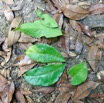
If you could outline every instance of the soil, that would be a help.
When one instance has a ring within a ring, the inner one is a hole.
[[[42,87],[32,86],[25,81],[22,76],[17,78],[18,73],[19,69],[18,67],[13,67],[11,68],[7,68],[12,72],[8,75],[8,79],[10,80],[14,80],[15,85],[16,89],[23,88],[28,89],[34,93],[29,95],[32,99],[33,99],[34,103],[54,103],[55,100],[59,93],[57,89],[57,84],[53,85],[55,88],[56,89],[52,92],[48,94],[43,93],[34,91]],[[49,9],[48,4],[43,1],[45,0],[24,0],[24,5],[22,9],[21,10],[15,11],[13,12],[15,16],[15,17],[20,16],[22,16],[25,23],[26,22],[32,22],[36,20],[37,18],[37,16],[34,11],[37,8],[41,10],[43,10],[48,13],[49,13],[48,10]],[[5,37],[7,37],[8,33],[9,25],[10,27],[11,22],[7,21],[3,13],[1,8],[4,7],[2,6],[7,4],[0,2],[0,40],[4,41]],[[67,70],[76,64],[80,63],[81,61],[87,57],[88,52],[89,48],[88,45],[84,44],[81,53],[79,53],[76,57],[72,58],[68,58],[67,61]],[[5,66],[6,67],[7,67],[12,64],[15,59],[19,56],[23,54],[24,54],[24,50],[21,48],[20,48],[18,43],[17,43],[13,45],[13,47],[12,56],[10,60]],[[96,24],[94,24],[99,17],[95,17],[94,22],[88,19],[89,17],[86,18],[80,21],[88,25],[93,27],[96,32],[102,33],[104,30],[102,27],[104,27],[104,23],[100,22],[103,24],[98,23],[97,28],[94,28]],[[100,83],[102,84],[100,85],[93,91],[92,92],[101,94],[103,93],[104,95],[104,83]],[[96,73],[92,73],[91,69],[89,71],[88,80],[96,81],[98,79]],[[98,72],[104,70],[104,51],[103,54],[101,62],[99,64],[99,68]],[[61,48],[58,40],[59,40],[59,37],[58,39],[55,43],[52,43],[52,45],[56,47],[60,52],[62,52],[62,48]],[[91,2],[92,4],[98,1],[99,0],[85,0]],[[89,98],[85,98],[84,101],[84,103],[91,103],[87,101],[90,99]],[[15,3],[20,1],[22,0],[14,0]],[[102,102],[97,102],[100,103],[104,103],[104,99],[103,97]],[[70,81],[70,77],[67,81],[68,82]],[[0,56],[0,61],[2,61],[2,59]],[[11,103],[16,103],[12,101]],[[39,65],[41,64],[37,64],[37,66]],[[104,18],[104,14],[103,17],[101,18]],[[11,8],[13,8],[12,5]],[[0,49],[1,51],[1,46]],[[18,103],[20,102],[15,102]],[[101,20],[100,18],[99,20]],[[92,67],[88,67],[90,68]]]

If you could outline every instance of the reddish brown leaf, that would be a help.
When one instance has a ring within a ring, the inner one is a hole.
[[[28,90],[22,89],[19,91],[24,95],[32,94],[32,92]]]
[[[7,81],[7,79],[0,74],[0,88],[2,88],[5,84]]]
[[[97,3],[97,4],[90,6],[89,11],[90,9],[90,14],[100,14],[104,12],[104,3]]]
[[[89,10],[87,9],[85,9],[81,7],[78,5],[68,4],[70,5],[66,5],[61,8],[62,13],[63,12],[65,16],[71,19],[75,20],[79,20],[84,18],[89,14]]]
[[[79,86],[78,87],[76,91],[73,96],[73,100],[80,99],[82,99],[88,96],[92,90],[96,88],[98,85],[98,84],[92,81],[89,81]]]
[[[24,96],[21,92],[22,91],[17,90],[19,91],[16,91],[15,95],[17,100],[21,103],[26,103],[26,100]]]
[[[104,33],[100,33],[100,34],[95,35],[95,38],[99,40],[101,42],[103,42],[104,40]]]
[[[12,21],[14,19],[14,15],[12,11],[9,6],[5,5],[3,8],[4,14],[6,18],[8,21]]]
[[[18,40],[20,36],[20,32],[18,31],[13,30],[18,27],[22,22],[22,18],[21,17],[17,17],[15,18],[14,18],[10,26],[7,40],[8,41],[8,45],[9,47],[16,43]]]

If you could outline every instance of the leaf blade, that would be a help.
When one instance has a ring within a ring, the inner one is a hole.
[[[71,68],[68,72],[68,73],[72,78],[71,84],[74,85],[78,85],[82,83],[86,80],[88,73],[88,71],[87,67],[86,62],[82,62],[82,63],[76,65]]]
[[[27,56],[28,55],[31,59],[38,61],[39,62],[45,63],[54,62],[65,62],[64,58],[63,57],[59,51],[53,47],[48,45],[48,44],[39,43],[39,44],[34,45],[32,46],[25,52]]]
[[[49,65],[41,67],[35,68],[31,70],[30,70],[27,72],[26,73],[24,76],[24,79],[29,83],[32,85],[43,86],[48,86],[53,84],[58,81],[59,78],[62,74],[65,68],[65,64],[49,64]]]

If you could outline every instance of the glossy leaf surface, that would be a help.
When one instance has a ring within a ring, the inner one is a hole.
[[[68,73],[72,78],[71,84],[74,85],[78,85],[82,83],[86,80],[88,73],[88,69],[86,63],[87,62],[83,62],[81,63],[76,65],[71,68],[68,72]]]
[[[41,67],[35,68],[26,72],[25,76],[24,74],[24,79],[29,83],[32,85],[44,86],[48,86],[53,84],[58,81],[59,78],[62,74],[65,68],[65,64],[49,64],[49,65]]]
[[[55,48],[51,46],[50,46],[47,44],[40,43],[35,45],[34,45],[29,48],[26,52],[26,56],[27,55],[32,59],[36,61],[44,63],[55,62],[65,62],[64,58],[63,57],[59,51]]]

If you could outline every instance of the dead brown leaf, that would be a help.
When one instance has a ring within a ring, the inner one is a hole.
[[[14,15],[12,11],[8,5],[7,5],[3,6],[4,16],[5,14],[5,16],[8,21],[12,21],[14,19]]]
[[[53,17],[56,21],[58,24],[61,29],[63,25],[63,14],[56,13]]]
[[[19,66],[18,76],[20,76],[27,71],[37,64],[35,61],[31,60],[28,56],[24,55],[19,56],[15,61],[14,60],[15,65],[14,63],[13,66]],[[17,60],[17,63],[15,63],[16,62]]]
[[[34,45],[31,43],[19,43],[19,47],[24,50],[27,50],[30,46]]]
[[[104,33],[100,33],[100,34],[95,35],[95,38],[99,40],[101,42],[103,42],[104,40]]]
[[[104,43],[102,43],[99,41],[98,40],[95,44],[101,49],[104,50]]]
[[[88,96],[92,90],[96,88],[98,85],[98,84],[92,81],[89,81],[79,86],[78,87],[74,94],[72,98],[73,100],[74,101],[78,99],[78,100],[81,99],[82,99]]]
[[[78,22],[74,20],[70,20],[70,24],[73,29],[79,32],[82,32],[81,28]]]
[[[98,68],[99,61],[101,60],[102,54],[101,50],[99,50],[99,49],[96,45],[92,45],[90,48],[87,58],[88,61],[91,67],[94,72],[97,72]]]
[[[12,99],[13,94],[15,89],[14,83],[13,82],[9,82],[9,81],[1,88],[0,92],[1,90],[2,92],[1,98],[4,103],[10,103]]]
[[[2,46],[3,52],[4,50],[5,55],[3,56],[5,60],[0,64],[3,66],[10,60],[12,48],[8,47],[8,45],[7,38],[6,38]]]
[[[26,100],[24,96],[21,92],[22,91],[17,90],[19,91],[16,91],[15,95],[17,100],[21,103],[26,103]]]
[[[19,42],[24,43],[37,42],[39,41],[39,39],[31,37],[22,33],[21,34],[21,35],[18,41]]]
[[[14,18],[10,26],[7,40],[8,40],[8,45],[9,47],[16,43],[18,40],[20,36],[20,32],[19,31],[15,31],[15,30],[22,22],[22,18],[21,17],[17,17],[15,18]]]
[[[71,19],[75,20],[79,20],[84,18],[89,14],[89,10],[87,9],[85,9],[81,7],[78,5],[68,4],[70,5],[66,5],[61,8],[62,13],[63,12],[65,16]]]
[[[34,102],[29,96],[25,96],[27,100],[28,103],[34,103]]]
[[[97,3],[97,4],[90,6],[89,11],[90,9],[90,14],[99,14],[104,13],[104,3]]]
[[[55,103],[68,103],[69,100],[71,96],[70,92],[60,92],[58,96],[56,98]]]
[[[46,94],[50,93],[54,91],[55,87],[42,87],[36,90],[32,90],[36,92],[41,92]]]

